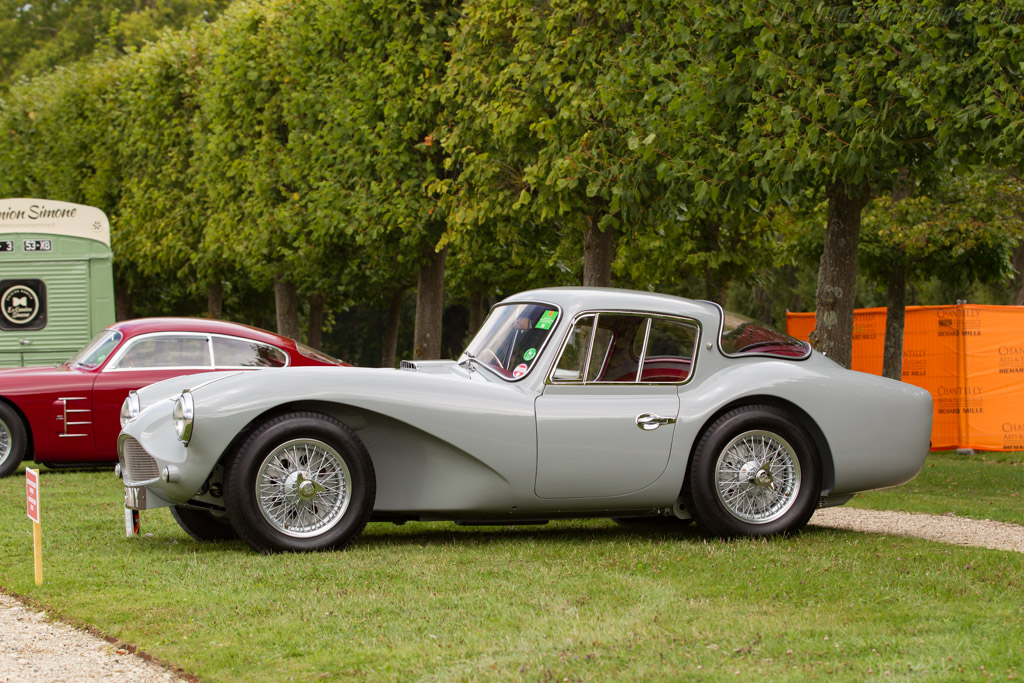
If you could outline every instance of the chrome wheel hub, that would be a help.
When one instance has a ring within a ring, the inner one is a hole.
[[[297,439],[278,446],[264,459],[256,478],[257,499],[262,516],[278,531],[292,537],[308,537],[320,535],[336,525],[343,517],[351,500],[350,475],[346,462],[339,452],[326,443],[313,439]]]
[[[800,467],[798,458],[792,446],[781,436],[772,432],[758,430],[740,434],[727,444],[720,454],[715,466],[715,487],[718,498],[729,514],[741,521],[752,524],[765,524],[780,518],[794,505],[800,489]]]

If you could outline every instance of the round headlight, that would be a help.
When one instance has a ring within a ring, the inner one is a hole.
[[[174,407],[172,413],[175,431],[178,438],[183,444],[187,445],[191,439],[194,419],[194,402],[190,393],[186,390],[175,399]]]
[[[141,410],[141,405],[140,400],[136,391],[131,390],[122,405],[120,415],[120,423],[123,428],[129,422],[137,417]]]

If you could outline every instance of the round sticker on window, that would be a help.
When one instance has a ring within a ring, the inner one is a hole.
[[[513,378],[518,378],[527,373],[528,367],[525,363],[521,363],[514,368],[512,374]]]
[[[528,362],[535,358],[537,354],[537,349],[531,347],[525,351],[524,356],[523,354],[523,359]]]

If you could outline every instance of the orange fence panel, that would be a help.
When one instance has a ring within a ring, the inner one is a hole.
[[[1024,307],[959,304],[955,306],[927,306],[906,308],[902,373],[903,381],[928,389],[933,398],[932,450],[959,448],[1001,451],[1024,450]],[[886,315],[885,308],[872,308],[855,311],[852,366],[854,370],[881,375]],[[806,340],[815,325],[814,313],[787,313],[787,329],[791,336]]]

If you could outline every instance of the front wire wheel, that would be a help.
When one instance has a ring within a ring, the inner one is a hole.
[[[315,439],[296,439],[280,445],[267,456],[257,473],[256,486],[260,511],[267,522],[282,534],[298,538],[312,537],[327,531],[342,519],[351,501],[351,475],[345,460],[338,451],[326,443]]]
[[[374,469],[365,446],[351,429],[334,418],[322,414],[302,411],[277,416],[259,426],[241,445],[227,464],[225,472],[225,506],[232,525],[249,545],[260,552],[307,551],[345,547],[361,533],[372,511],[376,490]]]
[[[746,406],[731,411],[718,418],[701,437],[691,463],[685,494],[687,506],[702,531],[717,536],[765,536],[795,532],[803,527],[814,512],[821,487],[821,468],[817,453],[809,436],[786,411],[770,406]]]

